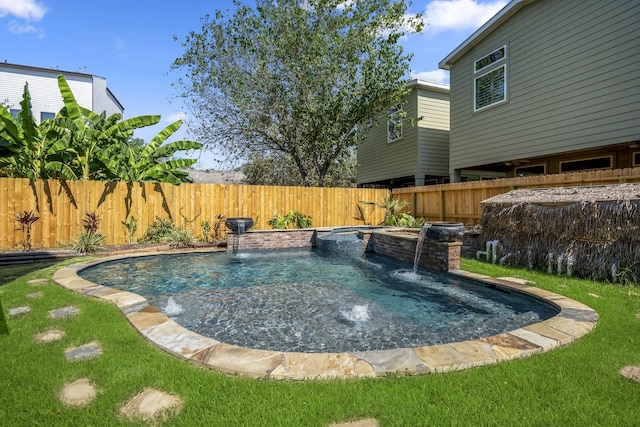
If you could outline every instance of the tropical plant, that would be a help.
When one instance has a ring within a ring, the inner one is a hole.
[[[285,229],[290,227],[288,226],[293,226],[295,228],[306,228],[311,227],[312,223],[311,217],[303,214],[297,211],[290,211],[289,213],[283,216],[274,215],[267,223],[269,225],[274,229]]]
[[[372,205],[385,210],[384,218],[380,225],[391,225],[387,223],[389,218],[394,215],[400,213],[408,204],[408,202],[398,199],[394,199],[392,195],[387,195],[389,196],[384,197],[382,201],[377,203],[375,202],[361,201],[360,204],[368,205]]]
[[[80,233],[78,237],[72,241],[72,247],[76,252],[85,254],[94,253],[106,237],[98,232],[100,220],[96,213],[91,212],[86,214],[85,218],[82,222],[84,231]]]
[[[27,84],[25,84],[21,104],[21,109],[16,118],[4,108],[0,107],[0,173],[7,176],[33,179],[44,178],[75,179],[76,175],[69,165],[69,158],[66,152],[68,145],[68,136],[63,129],[56,121],[46,120],[38,125],[33,117],[31,105],[31,99]]]
[[[23,211],[15,214],[16,220],[20,225],[24,237],[23,240],[23,251],[32,251],[31,236],[32,225],[40,218],[32,211]]]
[[[169,218],[165,219],[158,217],[156,217],[152,224],[151,223],[141,240],[142,242],[155,243],[161,243],[166,236],[174,230],[176,229],[173,219]]]
[[[106,113],[98,114],[79,105],[64,76],[58,75],[58,85],[65,105],[52,120],[45,120],[38,126],[31,110],[31,100],[27,84],[24,90],[20,113],[15,118],[4,108],[0,108],[0,175],[33,179],[44,178],[69,179],[117,179],[129,182],[144,181],[180,183],[188,174],[178,169],[195,164],[196,159],[183,159],[167,160],[180,150],[199,149],[202,145],[193,141],[178,141],[162,145],[183,123],[178,121],[166,127],[148,144],[141,147],[138,141],[132,138],[135,129],[153,125],[160,121],[160,115],[148,115],[122,120],[119,113],[107,117]]]
[[[421,16],[406,14],[410,2],[403,0],[359,0],[349,1],[327,0],[257,0],[254,8],[235,1],[236,11],[219,11],[205,18],[200,32],[191,31],[183,43],[185,53],[174,61],[172,70],[186,70],[186,76],[178,80],[176,87],[193,112],[196,126],[191,129],[201,141],[206,141],[230,159],[245,159],[257,152],[263,158],[287,163],[297,170],[299,178],[297,185],[325,185],[331,170],[342,165],[366,131],[356,126],[373,118],[380,122],[388,106],[399,102],[408,92],[406,87],[410,57],[397,42],[406,33],[420,32],[423,24]],[[248,85],[246,81],[261,82]]]
[[[222,224],[225,218],[222,214],[218,214],[215,216],[215,220],[213,226],[213,230],[212,239],[214,244],[216,244],[221,240],[225,238],[224,232],[222,230]]]
[[[192,231],[186,228],[174,228],[167,233],[163,240],[165,242],[173,249],[180,248],[189,247],[193,247],[195,244],[195,238]]]
[[[208,220],[202,220],[200,224],[204,242],[209,244],[209,240],[212,226],[211,227],[211,222]]]
[[[408,213],[396,212],[385,219],[382,225],[389,226],[403,227],[410,228],[420,228],[426,221],[422,218],[416,218]]]
[[[182,126],[183,121],[179,120],[164,128],[146,145],[140,148],[131,145],[126,142],[121,142],[117,145],[113,145],[101,152],[101,158],[109,173],[118,179],[129,182],[141,182],[145,181],[160,182],[167,182],[178,185],[188,176],[188,172],[180,169],[186,168],[196,163],[197,159],[186,159],[182,158],[174,159],[168,159],[179,151],[202,148],[202,144],[194,141],[186,140],[176,141],[163,145],[166,140]]]
[[[72,249],[79,253],[86,254],[90,254],[95,253],[102,242],[106,236],[98,234],[93,234],[85,232],[81,232],[77,238],[73,239],[71,245]]]
[[[133,244],[138,225],[136,220],[134,216],[130,216],[126,221],[122,221],[122,224],[125,229],[127,233],[128,243],[129,245]]]

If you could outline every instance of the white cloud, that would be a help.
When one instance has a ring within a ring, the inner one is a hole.
[[[0,0],[0,18],[1,18],[7,15],[11,15],[19,18],[31,21],[40,21],[47,11],[44,6],[35,2],[35,0]]]
[[[424,16],[425,20],[425,33],[434,34],[446,31],[475,30],[479,28],[505,6],[509,2],[505,0],[491,0],[483,2],[479,0],[434,0],[427,5]]]
[[[182,120],[183,122],[187,119],[187,114],[183,112],[178,112],[168,116],[163,119],[164,122],[172,123],[178,120]]]
[[[449,80],[449,72],[445,70],[438,69],[438,70],[418,72],[412,71],[411,76],[412,79],[417,79],[434,82],[448,84]]]

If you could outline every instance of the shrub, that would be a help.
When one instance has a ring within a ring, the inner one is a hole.
[[[95,253],[97,249],[106,236],[96,233],[81,232],[77,238],[72,241],[72,249],[79,253],[88,254]]]
[[[129,245],[133,244],[133,243],[137,229],[137,222],[135,218],[136,217],[130,216],[126,221],[122,221],[122,224],[127,232],[128,242]]]
[[[174,228],[165,236],[163,240],[173,249],[187,247],[193,247],[195,244],[195,238],[191,230],[184,228]]]
[[[149,227],[144,235],[141,240],[142,242],[155,243],[161,243],[170,233],[176,229],[173,219],[169,218],[167,219],[163,219],[157,216],[154,221]]]
[[[23,211],[15,214],[16,220],[20,225],[22,231],[24,235],[23,244],[23,251],[31,251],[32,247],[31,240],[31,235],[32,225],[40,218],[34,214],[33,211]]]
[[[287,215],[283,216],[273,215],[275,216],[266,223],[274,229],[284,229],[289,228],[290,225],[296,228],[306,228],[311,227],[312,223],[311,217],[303,214],[297,211],[290,211]]]
[[[105,238],[106,237],[98,233],[98,229],[100,221],[96,213],[87,213],[85,218],[82,222],[84,228],[84,232],[80,232],[79,236],[72,241],[72,247],[76,252],[86,254],[95,253],[98,247]]]

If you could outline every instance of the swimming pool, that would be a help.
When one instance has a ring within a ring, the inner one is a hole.
[[[546,320],[558,314],[558,308],[546,302],[508,288],[493,286],[454,276],[424,271],[413,273],[411,266],[373,254],[357,257],[312,250],[287,250],[238,254],[226,253],[178,254],[133,258],[106,262],[81,270],[80,276],[91,282],[141,295],[177,323],[194,332],[235,346],[272,351],[312,353],[374,351],[429,346],[471,340],[502,333]]]

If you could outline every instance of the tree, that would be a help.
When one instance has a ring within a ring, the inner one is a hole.
[[[21,110],[15,118],[5,108],[0,106],[0,174],[9,176],[32,179],[45,178],[74,179],[75,175],[72,169],[67,165],[65,153],[68,147],[68,136],[63,129],[53,121],[47,119],[38,125],[33,116],[31,106],[31,99],[27,84],[25,84],[21,104]]]
[[[173,63],[172,70],[184,70],[185,76],[176,82],[178,93],[189,105],[196,125],[192,129],[198,139],[217,148],[230,158],[246,160],[252,155],[264,159],[272,158],[292,164],[299,174],[299,185],[325,185],[327,175],[346,160],[364,133],[357,125],[376,117],[407,94],[406,83],[410,58],[397,43],[405,31],[418,33],[422,26],[421,16],[406,17],[408,5],[405,0],[305,0],[257,0],[255,9],[234,0],[235,12],[217,11],[214,17],[205,16],[200,32],[191,31],[183,43],[185,53]]]
[[[178,151],[202,148],[202,144],[194,141],[184,140],[176,141],[163,145],[167,138],[181,127],[183,121],[179,120],[166,127],[153,138],[147,145],[140,147],[131,145],[131,141],[122,142],[118,145],[113,145],[101,152],[101,157],[108,171],[118,179],[129,182],[157,181],[178,184],[188,176],[188,172],[179,169],[188,167],[196,163],[197,159],[168,159]]]
[[[133,130],[156,124],[161,120],[159,115],[140,116],[122,120],[120,113],[107,116],[105,112],[98,114],[79,105],[63,75],[58,75],[58,83],[64,106],[52,120],[46,120],[37,125],[31,109],[31,99],[27,85],[25,85],[20,113],[14,118],[5,107],[0,106],[0,175],[38,179],[52,178],[69,180],[82,179],[118,179],[130,182],[137,181],[167,182],[178,184],[189,174],[179,169],[193,165],[197,159],[170,159],[177,151],[203,148],[201,143],[183,140],[162,145],[182,125],[181,121],[174,122],[164,129],[145,146],[142,140],[133,138]]]

